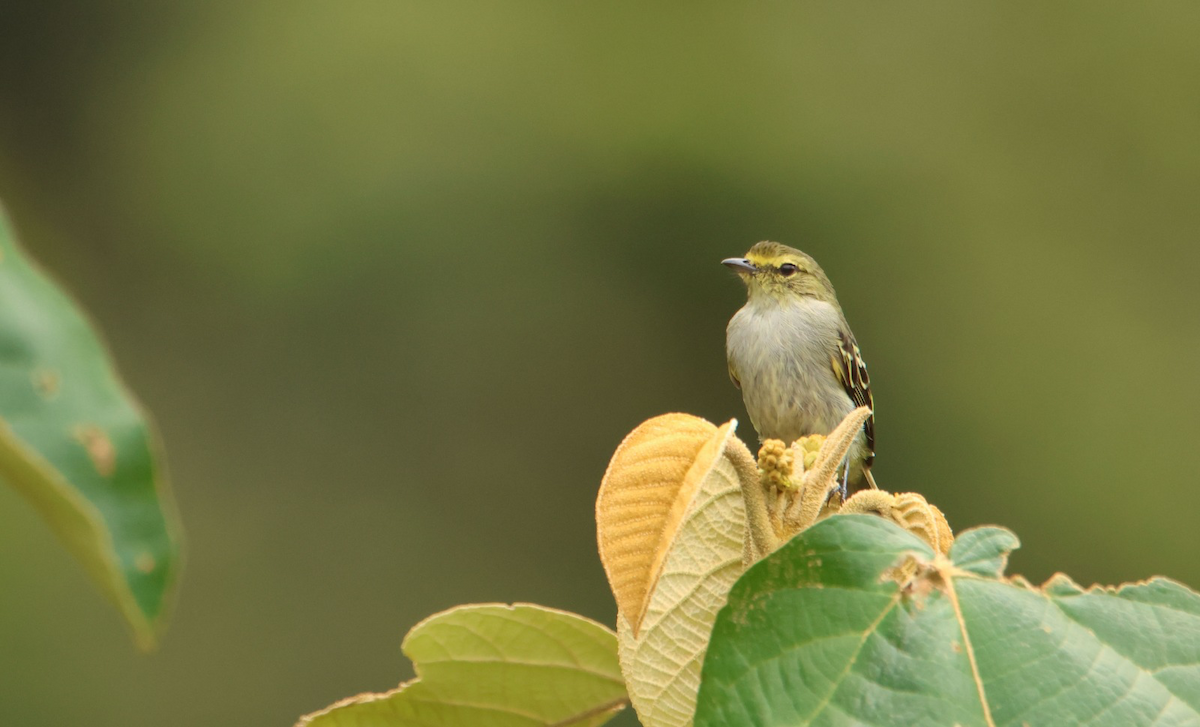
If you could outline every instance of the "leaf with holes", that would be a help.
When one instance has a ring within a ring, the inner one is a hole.
[[[296,727],[478,727],[595,727],[606,722],[629,702],[617,660],[616,635],[610,630],[582,616],[530,604],[483,604],[457,607],[431,617],[411,629],[401,648],[413,662],[418,677],[387,693],[358,695],[302,718]]]
[[[118,378],[98,338],[73,302],[24,256],[0,210],[0,477],[28,498],[129,623],[140,647],[153,647],[164,622],[180,563],[179,533],[156,438],[147,419]]]
[[[893,523],[868,515],[839,515],[820,522],[747,571],[731,590],[728,604],[718,616],[703,669],[695,725],[915,725],[1118,725],[1200,725],[1200,595],[1164,577],[1115,588],[1083,589],[1060,574],[1039,588],[1002,576],[1008,554],[1018,543],[1009,531],[991,526],[961,533],[947,557]]]

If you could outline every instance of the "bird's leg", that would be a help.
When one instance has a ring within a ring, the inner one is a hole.
[[[847,453],[844,463],[843,473],[836,486],[829,490],[825,497],[825,501],[821,508],[825,508],[836,493],[840,498],[842,503],[846,503],[848,496],[848,478],[850,461]]]
[[[840,492],[843,503],[846,502],[848,495],[848,483],[850,460],[849,454],[846,454],[845,465],[840,490]]]

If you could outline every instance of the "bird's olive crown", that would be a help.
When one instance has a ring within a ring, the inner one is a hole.
[[[793,296],[803,296],[810,297],[837,305],[836,297],[832,285],[823,270],[812,257],[797,249],[772,241],[761,241],[752,246],[745,256],[745,260],[755,267],[753,273],[747,272],[741,275],[746,282],[752,297],[756,294],[764,293],[775,299],[784,299]]]

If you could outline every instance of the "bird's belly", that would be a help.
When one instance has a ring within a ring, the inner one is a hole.
[[[744,400],[753,423],[762,438],[775,438],[789,442],[810,434],[828,435],[855,406],[836,380],[830,383],[799,375],[785,369],[779,370],[765,367],[743,383]]]
[[[827,434],[854,408],[854,404],[833,371],[831,342],[837,340],[836,319],[825,326],[825,321],[797,316],[794,311],[785,316],[751,314],[730,328],[730,356],[740,382],[747,410],[761,438],[775,438],[789,442],[810,434]]]

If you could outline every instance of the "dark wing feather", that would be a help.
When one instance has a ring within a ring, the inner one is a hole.
[[[874,416],[874,407],[867,368],[853,335],[847,331],[841,331],[839,353],[833,357],[833,366],[835,374],[856,406],[868,406],[872,411],[872,415],[863,424],[868,452],[863,464],[864,471],[868,472],[873,462],[875,449]]]

